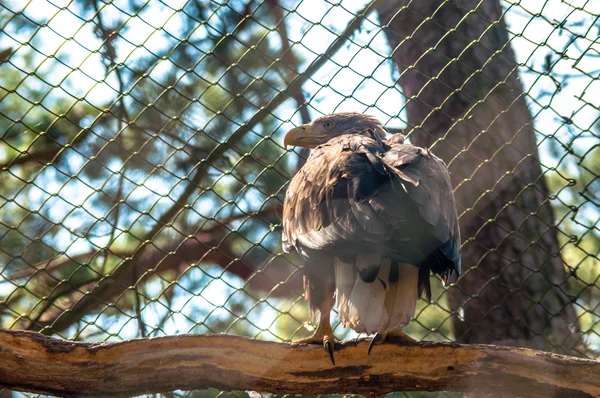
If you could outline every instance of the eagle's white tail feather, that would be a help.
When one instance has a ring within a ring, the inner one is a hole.
[[[349,308],[347,321],[344,326],[348,326],[360,333],[366,333],[371,334],[376,332],[389,323],[388,314],[384,307],[385,295],[385,289],[381,281],[377,280],[372,283],[367,283],[358,277],[357,278],[349,300]]]
[[[386,330],[395,330],[407,325],[414,314],[418,297],[418,268],[410,264],[400,263],[398,272],[399,278],[397,282],[390,284],[389,291],[386,297],[386,308],[389,313],[389,324]]]
[[[384,259],[381,264],[377,280],[371,283],[366,283],[361,279],[356,271],[355,265],[337,259],[334,263],[335,269],[337,307],[340,320],[345,327],[349,327],[360,333],[382,333],[400,328],[406,325],[414,314],[418,291],[418,268],[409,264],[399,264],[398,274],[399,278],[397,282],[390,283],[389,278],[391,263],[390,259]]]
[[[361,278],[358,273],[373,267],[379,267],[382,258],[376,254],[363,254],[357,256],[355,264],[353,264],[352,281],[350,292],[346,289],[347,283],[341,290],[336,286],[339,296],[348,297],[347,301],[343,300],[338,300],[338,305],[339,317],[345,327],[350,327],[360,333],[364,332],[369,334],[373,333],[385,325],[389,322],[388,314],[384,307],[386,286],[381,280],[376,279],[371,283],[364,282]],[[338,270],[342,267],[337,267],[336,272],[336,283],[339,278],[346,278],[338,275]]]

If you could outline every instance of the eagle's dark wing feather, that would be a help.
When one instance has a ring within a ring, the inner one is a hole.
[[[325,256],[338,256],[355,253],[379,251],[393,259],[424,267],[440,274],[460,270],[459,231],[449,175],[443,162],[428,151],[418,147],[394,143],[382,147],[377,141],[364,135],[345,135],[333,139],[316,149],[307,163],[293,179],[287,191],[284,208],[283,230],[284,250],[289,251],[296,247],[299,253],[312,260]]]

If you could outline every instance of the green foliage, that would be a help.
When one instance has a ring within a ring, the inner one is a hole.
[[[600,139],[592,134],[599,132],[600,125],[596,125],[595,129],[591,132],[594,139],[588,140],[593,145],[584,147],[571,143],[560,148],[556,139],[554,153],[561,154],[561,161],[557,169],[546,175],[551,192],[557,193],[553,201],[562,256],[571,277],[569,286],[571,298],[578,303],[576,307],[579,314],[580,326],[585,334],[588,343],[595,349],[600,346],[600,288],[600,215]]]

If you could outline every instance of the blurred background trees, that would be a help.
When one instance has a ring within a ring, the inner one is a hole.
[[[35,330],[72,339],[103,340],[181,333],[232,333],[286,342],[310,334],[298,259],[282,256],[280,248],[281,201],[289,179],[305,160],[307,152],[284,152],[280,140],[287,129],[329,112],[351,110],[377,115],[392,132],[405,131],[414,144],[429,146],[451,166],[464,235],[463,260],[469,270],[456,286],[443,291],[436,281],[432,304],[420,300],[417,315],[406,331],[417,339],[513,343],[596,358],[600,346],[599,181],[598,99],[593,98],[599,87],[598,7],[590,2],[471,2],[347,2],[253,0],[165,2],[78,0],[69,3],[9,1],[0,5],[0,327]],[[338,338],[351,336],[337,327]]]

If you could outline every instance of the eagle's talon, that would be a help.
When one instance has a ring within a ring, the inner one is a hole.
[[[328,341],[327,336],[325,336],[324,339],[324,345],[323,343],[324,348],[327,352],[333,365],[335,366],[334,353],[333,354],[335,343]]]
[[[319,325],[315,331],[312,336],[295,341],[293,344],[316,344],[321,345],[328,354],[333,365],[335,366],[334,354],[335,346],[335,340],[331,326],[329,322],[329,312],[323,311]]]
[[[380,345],[383,341],[383,339],[382,335],[380,333],[376,333],[373,337],[369,345],[368,350],[368,355],[370,355],[371,351],[376,344],[381,341]]]

